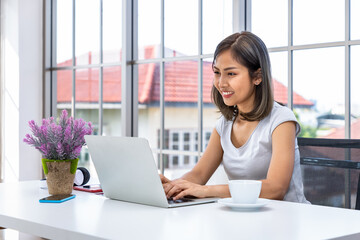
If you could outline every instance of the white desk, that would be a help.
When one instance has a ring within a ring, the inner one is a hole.
[[[75,199],[59,204],[39,203],[39,199],[48,195],[46,190],[39,189],[39,181],[30,181],[17,183],[0,183],[0,226],[51,239],[179,239],[183,240],[216,239],[304,239],[325,239],[348,236],[344,239],[360,239],[360,211],[278,201],[272,201],[260,210],[249,212],[234,211],[217,203],[207,204],[170,209],[166,209],[111,200],[89,193],[74,191],[77,195]]]

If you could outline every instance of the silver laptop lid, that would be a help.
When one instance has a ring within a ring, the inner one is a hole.
[[[98,175],[101,186],[106,197],[113,199],[150,205],[164,207],[168,207],[168,203],[164,192],[151,149],[147,140],[143,138],[129,137],[118,137],[100,136],[86,135],[85,139],[93,162]]]

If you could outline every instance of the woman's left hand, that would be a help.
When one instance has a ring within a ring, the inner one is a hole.
[[[196,184],[182,179],[178,179],[170,182],[166,183],[163,184],[164,190],[168,198],[172,197],[174,201],[175,200],[182,198],[186,196],[192,196],[200,198],[206,197],[206,192],[207,186]]]

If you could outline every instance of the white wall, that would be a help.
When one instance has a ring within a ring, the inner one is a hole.
[[[3,176],[6,181],[11,181],[37,179],[41,178],[41,156],[38,151],[22,142],[25,134],[31,133],[27,123],[30,119],[40,123],[42,115],[42,25],[42,0],[1,0],[1,23],[2,49],[2,75],[4,83],[3,101],[3,140],[1,143],[3,146]]]
[[[198,126],[198,111],[197,107],[165,107],[165,129],[192,129],[197,130]],[[148,107],[150,108],[141,109],[139,112],[139,136],[143,137],[148,139],[152,148],[157,148],[158,135],[157,131],[160,127],[160,109],[155,107]],[[212,131],[215,126],[215,124],[220,115],[215,107],[211,108],[203,108],[203,128]]]

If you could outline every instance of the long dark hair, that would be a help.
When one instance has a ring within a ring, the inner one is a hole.
[[[249,72],[250,79],[254,79],[258,73],[257,71],[260,67],[262,80],[260,84],[255,86],[255,100],[254,109],[249,112],[239,112],[239,116],[243,119],[249,121],[256,121],[265,118],[272,110],[274,98],[273,99],[272,82],[270,58],[265,44],[260,38],[251,32],[243,31],[243,32],[230,35],[219,43],[215,51],[212,66],[214,66],[217,56],[226,50],[230,50],[233,57],[236,61],[247,68]],[[232,120],[234,116],[234,112],[237,112],[236,106],[226,106],[221,95],[213,84],[211,95],[213,101],[224,117],[228,120]]]

